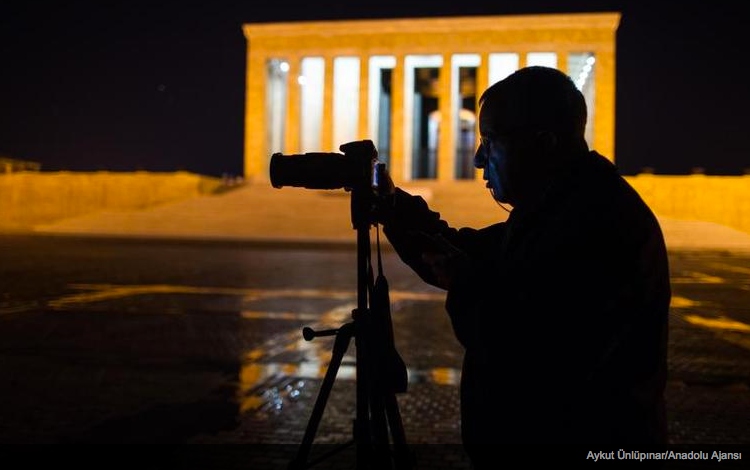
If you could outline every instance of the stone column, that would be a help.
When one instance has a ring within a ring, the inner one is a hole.
[[[287,85],[287,108],[285,126],[285,137],[284,152],[287,154],[299,153],[300,149],[300,87],[298,79],[300,74],[300,63],[301,61],[299,56],[288,56],[289,67]]]
[[[563,73],[568,74],[568,54],[569,54],[567,50],[556,50],[557,58],[557,69],[563,72]]]
[[[394,181],[397,184],[406,180],[407,176],[404,171],[404,143],[403,139],[404,127],[403,117],[404,105],[404,54],[397,54],[395,67],[392,72],[391,109],[391,131],[390,166],[389,171]]]
[[[324,71],[323,110],[323,120],[321,128],[321,151],[326,152],[336,151],[339,149],[333,149],[333,144],[332,140],[333,132],[333,79],[334,75],[333,70],[333,61],[334,57],[331,55],[326,55],[324,59],[325,60]]]
[[[359,55],[360,65],[359,92],[358,126],[358,139],[361,140],[368,139],[372,140],[375,137],[369,135],[369,55]]]
[[[614,149],[615,127],[615,61],[614,38],[610,46],[595,51],[594,76],[594,128],[593,149],[612,161],[615,161]]]
[[[265,142],[266,133],[265,124],[265,91],[266,59],[261,50],[250,46],[248,41],[247,56],[246,89],[245,118],[244,161],[244,174],[247,179],[262,179],[267,178],[268,155],[266,155]]]
[[[518,53],[519,57],[519,61],[518,68],[521,69],[525,67],[526,67],[527,61],[527,53],[529,53],[525,50]]]
[[[479,121],[479,112],[480,108],[479,103],[479,99],[484,91],[488,88],[489,80],[489,53],[484,52],[480,54],[480,64],[477,69],[476,84],[476,106],[477,114],[476,137],[476,143],[478,148],[480,142]],[[482,181],[482,174],[483,170],[477,168],[475,176],[475,179]]]
[[[455,105],[453,102],[453,87],[452,54],[443,54],[443,64],[440,70],[439,85],[439,101],[438,106],[440,115],[439,134],[438,152],[437,159],[437,179],[441,181],[451,181],[455,179],[455,146],[453,110]]]

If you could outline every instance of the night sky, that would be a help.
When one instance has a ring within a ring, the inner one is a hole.
[[[434,1],[430,2],[268,2],[246,1],[234,4],[217,2],[147,3],[137,2],[14,2],[0,1],[0,155],[41,162],[44,170],[186,170],[206,174],[242,174],[245,61],[245,42],[240,26],[246,22],[575,12],[620,11],[623,15],[617,38],[617,163],[623,173],[632,174],[647,166],[663,174],[685,174],[700,166],[709,174],[740,174],[750,166],[750,90],[746,68],[749,61],[748,16],[738,2],[663,2],[656,7],[645,2],[519,2]]]

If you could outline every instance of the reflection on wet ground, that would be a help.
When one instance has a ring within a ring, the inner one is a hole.
[[[244,306],[249,309],[239,312],[241,318],[249,320],[267,319],[312,322],[317,329],[334,329],[348,321],[356,304],[352,302],[355,296],[352,291],[317,289],[277,289],[273,290],[169,285],[139,285],[131,286],[115,285],[73,284],[70,289],[78,292],[49,301],[47,305],[53,309],[64,310],[105,301],[157,294],[172,295],[207,295],[240,296]],[[305,341],[297,330],[274,335],[245,354],[239,377],[239,391],[240,411],[243,412],[264,406],[282,407],[285,400],[297,398],[307,379],[320,379],[324,377],[331,354],[332,340]],[[419,382],[430,380],[443,385],[457,385],[460,372],[454,368],[437,367],[429,370],[408,369],[410,381]],[[287,311],[262,311],[253,308],[284,307],[310,308],[298,301],[306,299],[337,301],[341,304],[320,313],[307,313]],[[391,300],[397,305],[405,301],[444,302],[444,293],[397,291],[390,291]],[[300,378],[295,385],[287,384],[282,391],[275,387],[258,391],[257,385],[277,376],[291,376]],[[337,375],[338,380],[355,380],[355,359],[351,352],[345,358]]]

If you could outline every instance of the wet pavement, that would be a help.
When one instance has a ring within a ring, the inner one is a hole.
[[[295,444],[300,440],[330,355],[331,338],[303,341],[301,327],[332,328],[349,319],[355,301],[354,246],[320,246],[5,236],[0,237],[0,372],[4,380],[0,412],[0,442],[73,442]],[[679,251],[670,253],[674,298],[670,318],[668,405],[670,440],[676,444],[750,444],[750,253]],[[443,309],[444,293],[423,283],[391,252],[386,252],[384,265],[390,282],[396,343],[409,369],[410,393],[398,397],[409,442],[421,444],[460,444],[458,388],[462,354]],[[344,362],[319,431],[317,443],[342,443],[349,439],[354,408],[353,347]],[[465,456],[458,454],[434,462],[433,468],[467,468]],[[284,461],[282,450],[267,463]]]

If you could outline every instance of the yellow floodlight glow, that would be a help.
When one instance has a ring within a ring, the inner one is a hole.
[[[725,317],[711,318],[703,317],[695,315],[687,315],[683,318],[688,322],[694,325],[715,329],[727,331],[733,331],[750,333],[750,325]]]

